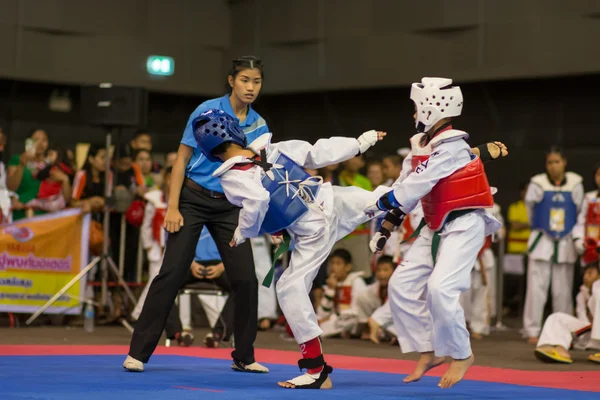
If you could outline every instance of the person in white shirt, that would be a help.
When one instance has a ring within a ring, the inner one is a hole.
[[[569,350],[572,345],[577,349],[583,350],[591,348],[600,350],[600,341],[591,337],[592,322],[600,310],[596,310],[596,297],[600,296],[598,292],[600,286],[595,286],[596,282],[600,284],[600,275],[597,264],[589,264],[584,269],[583,284],[576,298],[576,316],[567,313],[557,312],[550,315],[545,322],[534,355],[541,361],[548,362],[565,363],[569,364],[573,362]],[[593,287],[597,291],[592,294]]]

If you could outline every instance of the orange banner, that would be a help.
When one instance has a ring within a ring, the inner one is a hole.
[[[10,312],[33,313],[44,304],[73,278],[88,263],[88,254],[90,215],[81,213],[80,209],[69,209],[61,212],[40,216],[0,226],[0,312]],[[77,314],[81,312],[80,299],[83,295],[86,279],[84,277],[55,302],[45,313]]]

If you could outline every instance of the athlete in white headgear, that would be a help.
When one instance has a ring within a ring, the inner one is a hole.
[[[413,83],[410,96],[415,105],[414,117],[418,133],[411,138],[411,151],[404,161],[401,175],[393,189],[364,210],[368,213],[383,210],[390,210],[380,232],[372,239],[371,246],[374,251],[382,248],[389,234],[389,229],[399,225],[405,216],[421,201],[426,224],[389,281],[389,300],[402,352],[420,352],[421,356],[414,372],[406,378],[405,382],[417,381],[428,370],[442,363],[445,356],[453,359],[448,370],[437,385],[446,389],[460,381],[474,360],[465,323],[464,313],[459,303],[459,295],[469,287],[471,270],[486,237],[500,228],[501,224],[484,209],[493,207],[494,202],[482,162],[491,158],[487,145],[479,148],[480,158],[472,151],[466,141],[468,134],[452,128],[452,118],[461,115],[463,100],[460,88],[452,85],[452,79],[436,78],[423,78],[421,82]],[[506,155],[506,147],[501,152]]]

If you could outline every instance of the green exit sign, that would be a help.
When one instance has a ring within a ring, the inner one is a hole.
[[[166,76],[170,76],[174,74],[174,59],[170,57],[164,56],[158,56],[154,55],[147,58],[147,72],[152,75]]]

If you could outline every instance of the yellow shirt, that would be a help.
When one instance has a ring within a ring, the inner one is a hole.
[[[527,249],[527,244],[530,233],[530,229],[525,229],[519,230],[509,229],[507,244],[507,253],[526,253]],[[527,210],[524,200],[519,201],[511,204],[508,209],[508,223],[516,222],[529,224]]]

